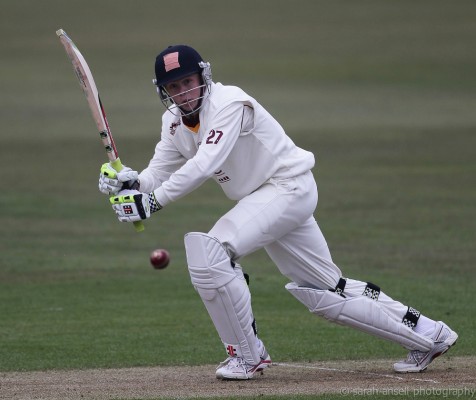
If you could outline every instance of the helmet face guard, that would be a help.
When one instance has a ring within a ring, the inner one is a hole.
[[[160,99],[166,109],[175,115],[188,116],[197,112],[203,106],[203,101],[208,95],[210,93],[212,80],[211,73],[211,68],[210,63],[200,62],[200,67],[202,68],[201,79],[202,84],[196,87],[172,96],[167,91],[164,86],[158,86],[155,78],[153,82],[155,86]],[[182,103],[177,103],[174,98],[190,92],[197,89],[200,89],[200,96],[189,101],[186,101]],[[190,105],[190,101],[194,101],[198,99],[198,104],[195,108],[191,109]]]
[[[195,113],[203,106],[203,100],[210,94],[212,80],[211,67],[209,63],[203,61],[202,57],[192,47],[181,45],[169,47],[157,56],[155,66],[155,71],[156,77],[153,81],[157,88],[157,92],[162,102],[167,109],[175,115],[187,116]],[[166,91],[165,86],[169,83],[182,79],[193,74],[199,74],[201,79],[201,85],[174,96],[172,96]],[[198,106],[192,109],[184,107],[190,105],[189,101],[178,105],[174,100],[174,97],[191,91],[200,88],[200,96],[192,101],[198,100]]]

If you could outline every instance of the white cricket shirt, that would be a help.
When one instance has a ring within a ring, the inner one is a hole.
[[[212,178],[221,186],[227,197],[233,200],[240,200],[258,188],[270,178],[282,179],[294,177],[311,169],[315,163],[313,154],[296,146],[286,134],[280,124],[254,99],[237,87],[213,83],[211,87],[211,93],[204,99],[204,103],[199,113],[200,124],[198,132],[194,132],[182,123],[180,118],[167,111],[162,115],[162,126],[161,139],[156,146],[154,155],[147,168],[140,173],[140,190],[145,193],[153,191],[159,203],[163,206],[182,197],[197,188],[208,178]]]

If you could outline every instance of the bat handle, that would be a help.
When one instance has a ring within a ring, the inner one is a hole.
[[[134,227],[136,231],[136,232],[140,232],[144,230],[145,228],[145,227],[142,221],[137,221],[133,222]]]
[[[115,159],[117,160],[111,161],[112,168],[113,167],[116,171],[120,171],[124,168],[119,158]],[[137,233],[138,232],[144,231],[145,227],[142,221],[134,221],[133,224]],[[134,188],[137,184],[137,182],[135,182],[129,187]]]

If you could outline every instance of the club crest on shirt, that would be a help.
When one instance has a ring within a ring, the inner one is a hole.
[[[174,136],[176,131],[177,127],[180,126],[181,122],[180,120],[176,122],[173,122],[170,126],[169,131],[172,136]]]

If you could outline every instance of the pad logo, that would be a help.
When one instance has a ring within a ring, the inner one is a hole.
[[[177,52],[173,52],[175,53],[170,53],[164,56],[163,59],[164,59],[165,71],[168,72],[173,69],[180,68],[179,59],[179,53]]]
[[[236,350],[233,345],[227,345],[226,349],[229,356],[231,357],[235,357],[237,354],[236,355]]]

